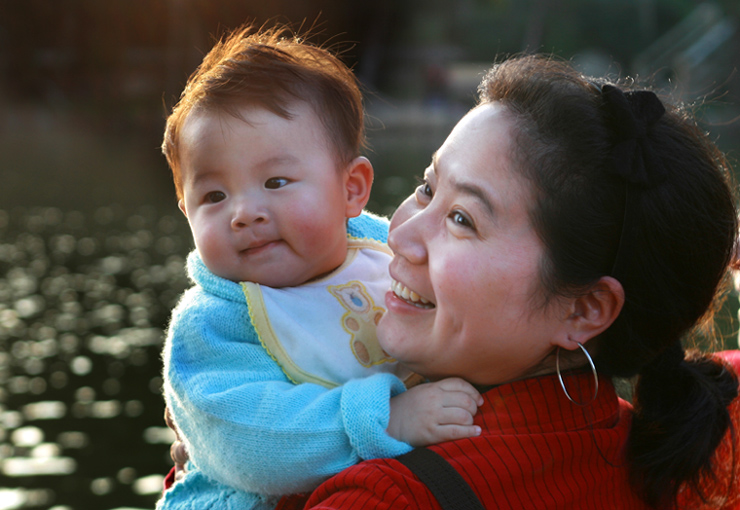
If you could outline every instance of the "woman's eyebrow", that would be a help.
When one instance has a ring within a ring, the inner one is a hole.
[[[464,194],[470,195],[478,199],[478,200],[492,217],[494,216],[494,207],[486,192],[476,184],[472,183],[453,181],[453,186],[460,192]]]
[[[491,217],[495,217],[493,203],[488,194],[482,187],[472,182],[459,181],[452,176],[449,180],[452,186],[457,192],[474,197],[482,204]],[[432,158],[432,171],[441,179],[441,168],[438,164],[436,151]]]

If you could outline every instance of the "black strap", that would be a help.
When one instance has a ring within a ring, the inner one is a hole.
[[[410,452],[395,458],[413,472],[427,487],[434,495],[443,510],[484,510],[484,507],[470,486],[458,472],[440,455],[426,448],[416,448]]]

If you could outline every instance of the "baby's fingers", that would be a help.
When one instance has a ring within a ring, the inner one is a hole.
[[[458,377],[451,377],[438,381],[436,384],[442,389],[449,392],[462,392],[470,396],[475,401],[478,406],[483,404],[483,399],[479,392],[468,382]]]
[[[454,392],[444,392],[440,400],[440,404],[443,409],[456,409],[461,410],[471,416],[476,415],[479,404],[470,394],[459,391]]]
[[[459,425],[468,426],[473,425],[475,412],[470,411],[459,407],[450,407],[440,410],[438,417],[438,426],[453,425]]]
[[[481,429],[479,426],[471,425],[458,425],[450,424],[437,427],[435,434],[436,437],[430,443],[436,443],[461,439],[479,436],[481,433]]]

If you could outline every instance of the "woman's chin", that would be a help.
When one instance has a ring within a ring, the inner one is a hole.
[[[407,328],[394,317],[386,313],[380,320],[377,326],[377,335],[379,344],[388,355],[399,361],[404,362],[406,357],[405,355],[408,347],[407,343],[412,341],[416,337],[411,330]]]
[[[415,361],[421,360],[419,354],[424,352],[431,337],[428,333],[430,327],[434,322],[434,308],[421,308],[411,304],[389,291],[385,297],[386,311],[377,324],[377,336],[381,347],[391,356],[411,368]]]

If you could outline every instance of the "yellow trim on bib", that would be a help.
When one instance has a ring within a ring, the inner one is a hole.
[[[348,249],[359,249],[368,248],[383,252],[393,257],[393,252],[386,244],[371,238],[359,238],[350,236],[348,239]]]
[[[295,384],[306,383],[315,383],[330,389],[338,386],[338,384],[306,372],[296,365],[279,342],[269,320],[259,284],[249,282],[241,282],[242,289],[246,299],[249,311],[250,320],[262,346],[281,369],[289,380]]]

